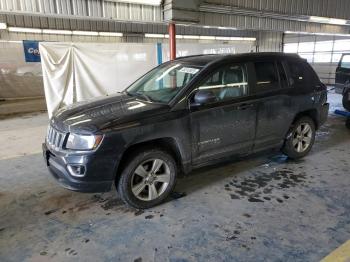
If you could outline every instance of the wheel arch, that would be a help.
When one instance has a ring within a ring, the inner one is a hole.
[[[296,121],[302,117],[306,117],[304,116],[310,117],[313,121],[315,125],[315,127],[316,131],[319,127],[319,118],[317,109],[310,109],[298,113],[294,118],[292,123],[294,124]]]
[[[150,148],[157,148],[163,150],[171,155],[174,159],[180,171],[186,172],[186,168],[184,164],[184,157],[182,153],[181,154],[181,149],[179,144],[175,138],[169,137],[164,137],[162,138],[158,138],[146,141],[138,142],[130,145],[123,153],[118,166],[115,173],[115,182],[118,183],[121,173],[127,162],[132,156],[133,154],[142,149],[146,150]]]

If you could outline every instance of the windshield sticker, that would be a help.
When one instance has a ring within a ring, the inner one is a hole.
[[[200,70],[196,68],[184,67],[183,68],[179,70],[179,72],[193,74],[195,74]]]

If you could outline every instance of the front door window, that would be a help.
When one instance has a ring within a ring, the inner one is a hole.
[[[211,75],[199,88],[200,91],[206,89],[211,91],[215,94],[217,101],[221,101],[228,100],[248,95],[248,84],[245,66],[243,65],[229,65],[231,66],[226,66],[220,69]]]

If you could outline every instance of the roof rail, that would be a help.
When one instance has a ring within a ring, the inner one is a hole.
[[[174,60],[186,58],[199,57],[204,56],[208,56],[221,55],[219,54],[200,54],[198,55],[194,55],[184,56],[176,57]],[[221,54],[224,55],[226,54]]]

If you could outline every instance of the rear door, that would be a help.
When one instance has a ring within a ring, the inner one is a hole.
[[[290,89],[284,65],[282,61],[276,60],[266,60],[254,62],[255,78],[254,92],[258,100],[257,123],[256,136],[255,140],[254,151],[258,151],[280,145],[283,141],[293,119],[295,110],[293,107],[289,89]]]
[[[344,87],[345,84],[349,84],[350,80],[350,54],[343,54],[336,70],[336,78],[335,80],[337,88],[341,91],[339,92],[343,91]]]

